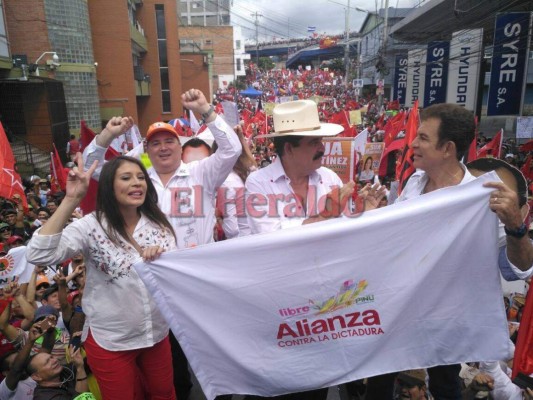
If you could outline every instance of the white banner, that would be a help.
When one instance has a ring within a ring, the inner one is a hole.
[[[208,399],[223,394],[253,394],[269,396],[330,386],[388,372],[468,361],[499,360],[507,356],[509,340],[498,267],[498,220],[488,207],[489,189],[481,187],[483,182],[498,179],[493,172],[467,184],[433,192],[415,199],[365,213],[362,217],[338,219],[272,233],[249,236],[164,254],[152,264],[137,263],[135,267],[162,310],[179,341]]]
[[[405,106],[409,108],[414,105],[415,100],[419,99],[419,107],[423,107],[425,82],[426,62],[427,49],[415,49],[408,52],[407,83]]]
[[[454,32],[450,44],[450,59],[448,73],[447,102],[457,104],[463,106],[468,110],[475,111],[478,88],[479,74],[482,57],[482,39],[483,29],[473,29]]]
[[[20,246],[9,250],[6,256],[0,256],[0,287],[3,287],[12,282],[15,277],[19,277],[19,283],[28,283],[34,268],[33,264],[28,263],[26,259],[26,246]]]

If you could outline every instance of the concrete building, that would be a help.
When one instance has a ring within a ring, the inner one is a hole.
[[[240,27],[230,27],[230,21],[231,4],[229,0],[179,0],[180,24],[180,51],[190,53],[205,52],[211,78],[210,87],[210,93],[214,94],[218,89],[225,89],[240,76],[245,76],[244,61],[250,59],[250,55],[245,53],[244,40]]]
[[[180,29],[180,48],[182,52],[198,52],[206,54],[206,62],[209,66],[210,76],[211,76],[210,93],[213,94],[219,89],[225,89],[228,85],[236,80],[238,76],[245,76],[244,61],[250,59],[250,55],[245,53],[244,46],[244,42],[240,27],[224,26],[182,26]]]
[[[81,119],[97,133],[112,115],[132,115],[143,133],[152,122],[161,120],[166,121],[184,115],[180,97],[183,91],[182,74],[195,75],[198,88],[202,80],[207,90],[208,74],[203,62],[181,63],[178,30],[178,8],[175,0],[127,0],[123,2],[100,0],[0,0],[0,119],[15,137],[28,143],[47,154],[55,143],[60,153],[64,148],[70,134],[79,132]]]
[[[179,0],[179,9],[181,26],[219,26],[230,25],[230,0]]]
[[[385,97],[389,95],[391,85],[392,85],[395,57],[399,53],[407,50],[407,45],[403,42],[387,35],[386,44],[384,41],[385,37],[384,30],[387,25],[387,32],[413,10],[409,8],[397,8],[389,7],[387,14],[385,9],[380,9],[378,13],[368,12],[362,25],[360,32],[360,76],[365,86],[363,93],[368,90],[375,91],[376,82],[379,78],[384,79],[385,89]],[[385,24],[385,18],[387,18],[387,24]]]

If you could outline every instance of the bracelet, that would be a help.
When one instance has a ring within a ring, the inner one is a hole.
[[[506,235],[511,236],[517,238],[521,238],[525,236],[528,232],[528,227],[523,222],[519,228],[514,230],[510,230],[505,227],[504,228]]]
[[[206,121],[211,115],[215,110],[213,106],[211,104],[209,109],[206,113],[202,113],[201,115],[201,119],[202,118],[200,122],[201,124],[205,124]]]
[[[87,380],[87,376],[83,378],[77,378],[76,381],[79,381],[77,382]]]

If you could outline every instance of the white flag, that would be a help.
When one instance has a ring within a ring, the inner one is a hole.
[[[368,131],[366,128],[358,134],[354,139],[354,150],[359,154],[363,155],[365,152],[365,146],[368,142]]]
[[[196,117],[192,111],[189,111],[190,117],[190,126],[192,130],[196,135],[200,129],[200,126],[198,121],[196,118]]]
[[[0,287],[3,287],[12,282],[15,277],[19,277],[19,283],[25,283],[29,282],[34,266],[26,261],[26,246],[20,246],[9,250],[6,256],[0,256]]]
[[[467,184],[436,191],[414,199],[365,213],[362,217],[338,219],[272,233],[249,236],[164,254],[150,265],[138,263],[135,267],[172,327],[208,399],[228,393],[269,396],[331,386],[358,379],[390,372],[470,361],[499,360],[507,356],[509,339],[497,264],[498,252],[498,220],[488,207],[490,189],[482,187],[483,182],[499,179],[492,172]]]

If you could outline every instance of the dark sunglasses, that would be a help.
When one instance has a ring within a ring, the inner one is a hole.
[[[0,233],[3,233],[7,231],[11,231],[11,228],[7,227],[5,228],[0,229]]]
[[[45,283],[38,285],[36,288],[36,290],[39,290],[43,288],[49,288],[50,286],[50,284],[46,283]]]

